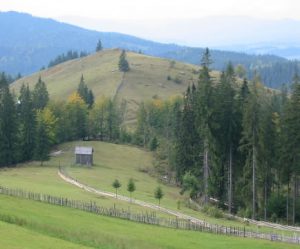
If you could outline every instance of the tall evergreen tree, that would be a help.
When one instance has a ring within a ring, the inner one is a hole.
[[[258,87],[259,83],[254,80],[252,87],[252,91],[248,96],[245,105],[243,120],[242,124],[243,128],[241,144],[242,144],[241,148],[247,151],[246,166],[249,170],[250,164],[252,168],[252,218],[255,219],[256,217],[256,207],[257,203],[256,182],[257,159],[257,155],[259,131],[259,125],[260,105],[259,100]],[[246,168],[245,173],[249,172]]]
[[[92,90],[88,89],[88,88],[85,82],[84,77],[82,74],[79,85],[78,86],[77,92],[79,95],[84,101],[88,106],[90,109],[93,106],[94,102],[94,96]]]
[[[13,98],[6,83],[5,77],[3,74],[0,78],[0,167],[2,166],[9,165],[13,164],[17,162],[17,133],[18,135],[17,126],[17,120],[15,103]]]
[[[37,113],[37,124],[36,131],[35,140],[34,159],[40,161],[43,166],[43,162],[49,159],[49,155],[51,147],[55,142],[56,140],[56,127],[57,119],[49,108],[44,108],[46,109],[40,110]]]
[[[101,40],[99,39],[97,43],[96,50],[96,52],[98,52],[102,50],[103,49]]]
[[[44,109],[46,106],[49,100],[49,96],[45,82],[42,81],[41,76],[40,76],[37,83],[36,84],[32,93],[33,103],[34,108],[37,109]]]
[[[35,145],[35,138],[36,119],[33,104],[32,98],[32,94],[29,89],[28,85],[26,86],[23,84],[20,90],[20,93],[18,105],[18,115],[19,119],[20,137],[20,160],[24,161],[32,159]]]
[[[290,187],[291,183],[293,183],[293,201],[292,220],[293,224],[295,222],[296,186],[296,182],[300,173],[300,166],[299,162],[300,158],[300,104],[300,79],[296,73],[294,80],[291,97],[287,105],[286,113],[284,119],[284,126],[283,130],[284,136],[283,150],[282,153],[284,160],[285,165],[283,173],[287,187],[287,221],[289,221],[289,209]]]
[[[201,141],[199,135],[196,124],[196,102],[195,104],[196,91],[194,87],[192,89],[188,86],[184,99],[184,104],[181,116],[180,125],[177,131],[177,136],[178,138],[176,144],[176,169],[177,181],[182,182],[183,177],[186,172],[191,172],[195,175],[200,176],[201,172],[199,164],[199,153],[201,145]]]
[[[208,195],[209,161],[209,150],[211,139],[211,117],[212,95],[212,80],[210,74],[210,65],[212,62],[210,57],[210,53],[208,47],[203,54],[200,72],[197,91],[197,124],[199,128],[199,132],[203,141],[203,172],[204,194],[204,202],[207,203],[208,201]]]
[[[126,58],[126,51],[124,50],[123,49],[119,58],[119,64],[118,62],[119,70],[122,72],[128,72],[130,69],[129,64]]]
[[[220,82],[217,86],[215,92],[215,100],[213,104],[213,120],[216,125],[212,128],[215,144],[215,152],[218,159],[217,165],[214,165],[216,178],[215,182],[218,187],[217,195],[218,199],[226,201],[226,189],[227,191],[228,210],[231,214],[233,195],[233,174],[235,155],[237,152],[238,139],[239,139],[237,131],[238,116],[236,112],[235,94],[234,86],[236,82],[234,71],[232,64],[228,64],[226,71],[221,75]]]

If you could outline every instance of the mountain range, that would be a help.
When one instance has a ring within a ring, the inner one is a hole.
[[[69,50],[84,51],[89,53],[94,51],[98,40],[101,40],[104,48],[120,48],[133,51],[139,51],[145,54],[199,65],[204,48],[191,47],[172,44],[159,43],[129,35],[113,32],[101,32],[82,28],[50,19],[35,17],[28,14],[15,12],[0,12],[0,70],[12,74],[18,74],[27,75],[37,71],[48,65],[49,61],[58,55],[66,52]],[[290,83],[295,69],[300,65],[291,62],[284,58],[272,55],[251,55],[244,53],[216,50],[211,50],[213,62],[212,67],[217,70],[223,70],[226,64],[230,61],[233,65],[242,64],[247,69],[250,79],[255,72],[260,74],[264,83],[272,87],[277,87],[283,83]],[[287,67],[293,69],[288,72],[274,78],[269,76],[278,71],[278,67],[283,68]]]

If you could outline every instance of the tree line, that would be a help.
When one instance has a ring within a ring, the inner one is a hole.
[[[34,159],[42,162],[48,159],[50,150],[53,145],[68,141],[80,139],[96,139],[108,141],[117,141],[120,136],[120,114],[116,104],[109,98],[101,97],[94,104],[94,96],[92,92],[86,85],[82,76],[79,83],[77,91],[70,95],[67,101],[49,101],[49,95],[45,83],[40,76],[32,91],[28,85],[22,84],[17,98],[10,90],[5,75],[1,73],[0,82],[0,167],[13,165],[17,163]]]
[[[276,221],[280,220],[290,224],[300,221],[299,181],[300,171],[299,157],[300,149],[300,78],[296,73],[290,93],[285,87],[280,92],[264,88],[258,76],[249,82],[245,79],[242,81],[236,77],[234,68],[230,63],[218,78],[213,78],[210,71],[211,60],[208,48],[203,55],[198,83],[188,87],[182,99],[176,98],[167,101],[155,100],[140,105],[137,116],[138,122],[135,137],[138,144],[156,150],[156,154],[160,161],[160,170],[169,179],[174,178],[181,187],[183,192],[188,192],[192,198],[205,204],[214,201],[220,207],[244,217]]]
[[[88,53],[84,51],[79,52],[71,50],[70,50],[65,53],[63,53],[60,55],[59,55],[49,62],[48,67],[49,68],[50,68],[61,63],[71,60],[79,58],[82,58],[88,56]]]

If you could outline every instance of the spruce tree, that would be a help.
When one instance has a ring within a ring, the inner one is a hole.
[[[102,50],[103,49],[101,40],[99,39],[97,43],[96,50],[96,52],[98,52]]]
[[[17,119],[15,103],[13,98],[6,83],[5,77],[3,74],[0,84],[0,167],[3,166],[11,165],[17,162],[17,153],[18,155],[17,146],[17,142],[18,144],[17,137],[18,133],[17,126]]]
[[[252,166],[252,218],[255,219],[256,217],[257,194],[256,181],[257,161],[258,145],[259,133],[260,111],[260,107],[258,89],[259,83],[254,80],[252,87],[252,91],[248,96],[245,105],[243,120],[242,124],[243,128],[241,144],[241,149],[248,151],[246,160],[246,164],[248,167]],[[249,172],[246,169],[245,172]]]
[[[204,194],[204,202],[207,203],[208,201],[208,189],[209,167],[209,149],[211,141],[211,122],[210,124],[211,118],[211,111],[213,99],[212,96],[212,82],[210,74],[210,65],[212,62],[210,55],[209,49],[207,48],[204,53],[202,58],[197,91],[197,125],[199,128],[199,132],[203,141],[203,172]]]
[[[40,161],[42,166],[44,161],[48,160],[49,158],[50,147],[51,145],[49,135],[47,131],[47,125],[45,122],[41,113],[38,113],[36,132],[35,139],[34,159]]]
[[[214,181],[213,185],[218,187],[214,191],[218,199],[225,201],[227,195],[228,207],[228,211],[231,212],[233,191],[233,172],[236,152],[239,138],[237,133],[236,126],[238,117],[236,114],[235,93],[234,86],[236,82],[233,66],[230,62],[226,68],[226,72],[223,72],[215,90],[214,97],[215,101],[213,101],[212,110],[212,118],[215,125],[211,128],[214,139],[214,159],[213,163]]]
[[[290,100],[287,104],[286,112],[284,117],[283,132],[284,139],[282,149],[282,154],[284,166],[282,173],[283,173],[284,180],[287,185],[287,202],[286,206],[287,218],[287,223],[289,220],[289,208],[290,188],[291,182],[293,187],[293,200],[292,221],[294,224],[295,220],[296,186],[296,182],[300,173],[300,168],[299,164],[300,152],[299,147],[300,149],[300,80],[297,73],[294,78],[294,82],[292,88],[292,92]]]
[[[32,159],[35,145],[35,135],[36,121],[35,112],[33,107],[32,94],[28,87],[23,84],[20,90],[19,102],[17,110],[18,110],[19,123],[20,133],[20,160],[24,161]]]
[[[127,186],[127,190],[130,194],[130,201],[132,201],[132,194],[136,189],[135,183],[134,182],[132,178],[131,179],[130,178]]]
[[[32,93],[33,103],[34,108],[37,109],[44,109],[47,104],[49,100],[49,96],[45,82],[42,81],[41,76],[40,76],[37,83],[36,84]]]
[[[192,172],[199,177],[201,173],[199,162],[199,152],[202,147],[201,144],[202,140],[200,139],[196,121],[196,90],[193,86],[192,89],[189,86],[184,97],[184,102],[183,109],[181,115],[180,124],[177,130],[177,139],[175,147],[176,153],[176,171],[177,181],[182,182],[183,177],[186,172]]]
[[[121,54],[119,58],[119,64],[118,62],[119,70],[122,72],[128,72],[130,69],[129,64],[126,58],[126,54],[125,50],[122,50]]]
[[[85,82],[84,77],[82,74],[80,81],[79,86],[78,84],[77,92],[79,95],[84,101],[88,106],[90,109],[93,106],[94,102],[94,95],[92,91],[93,90],[88,89],[88,88]]]

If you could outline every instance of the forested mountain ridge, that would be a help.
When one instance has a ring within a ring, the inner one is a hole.
[[[15,75],[19,73],[24,75],[32,73],[47,65],[52,60],[57,56],[70,50],[79,51],[84,51],[89,53],[94,51],[98,40],[101,39],[104,48],[121,48],[134,51],[139,51],[145,54],[187,62],[199,65],[200,61],[200,57],[204,50],[203,48],[196,48],[181,46],[174,44],[165,44],[151,41],[128,35],[117,33],[92,31],[56,21],[51,19],[39,18],[26,14],[14,12],[0,12],[0,70]],[[243,65],[248,73],[248,77],[252,78],[255,73],[260,74],[262,79],[267,86],[279,88],[284,83],[290,83],[295,70],[299,66],[299,62],[293,62],[277,56],[269,55],[250,55],[243,53],[229,52],[217,50],[212,50],[212,68],[219,70],[223,70],[225,66],[230,60],[234,66],[239,64]]]

